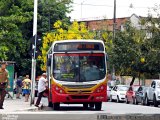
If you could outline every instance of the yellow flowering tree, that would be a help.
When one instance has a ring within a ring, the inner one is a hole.
[[[42,55],[37,58],[42,61],[41,67],[42,71],[46,71],[46,64],[47,60],[46,55],[48,50],[54,41],[62,40],[77,39],[93,39],[94,37],[94,33],[89,31],[86,27],[84,23],[79,23],[76,21],[75,21],[69,26],[68,26],[60,21],[59,19],[58,21],[53,24],[53,28],[56,29],[52,32],[48,33],[47,32],[43,38],[42,47]],[[68,29],[63,29],[63,28],[67,28]]]

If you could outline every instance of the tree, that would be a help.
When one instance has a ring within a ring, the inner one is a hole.
[[[18,75],[22,75],[29,74],[31,70],[31,58],[28,53],[30,48],[30,41],[29,41],[32,36],[33,32],[33,9],[34,5],[33,0],[1,0],[0,3],[0,32],[0,59],[3,60],[15,61],[16,62],[16,66],[15,68],[18,73]],[[41,37],[43,33],[44,33],[50,30],[44,25],[49,23],[47,22],[50,21],[50,25],[52,25],[52,21],[61,20],[65,21],[65,22],[69,23],[69,19],[66,15],[66,13],[70,12],[70,8],[69,4],[71,3],[71,0],[40,0],[38,4],[38,33]],[[48,4],[43,4],[48,1]],[[47,17],[49,13],[50,17]],[[48,8],[50,8],[49,11],[48,10],[47,12]]]
[[[72,3],[72,0],[57,0],[59,1],[55,0],[40,0],[38,4],[38,14],[39,12],[38,18],[39,16],[38,23],[38,33],[41,34],[52,31],[53,29],[54,31],[53,25],[57,20],[61,20],[63,23],[70,24],[70,18],[65,15],[71,11],[70,8],[71,8],[70,3]]]
[[[25,54],[25,53],[27,46],[27,42],[23,36],[23,33],[21,29],[21,26],[32,19],[32,13],[27,12],[25,11],[24,13],[22,6],[29,3],[29,1],[21,1],[19,0],[15,1],[5,0],[1,0],[0,3],[0,24],[1,27],[0,32],[0,45],[2,56],[0,56],[0,59],[3,60],[16,61],[17,65],[16,66],[19,66],[19,62],[18,62],[21,58],[22,57],[21,55]],[[17,71],[17,67],[16,68]]]
[[[142,51],[142,45],[143,47],[146,41],[145,38],[144,40],[146,34],[145,33],[143,30],[139,30],[131,26],[130,22],[126,23],[126,30],[122,31],[117,31],[115,40],[113,42],[113,47],[111,55],[113,57],[109,58],[111,59],[111,64],[114,65],[116,72],[116,74],[121,75],[128,75],[133,76],[133,80],[132,81],[134,82],[135,77],[139,77],[139,73],[144,72],[145,68],[146,62],[143,61],[143,64],[141,60],[144,59],[142,60],[146,59],[146,55],[145,51]],[[131,83],[132,85],[132,82]]]
[[[149,35],[145,38],[147,39],[145,44],[143,45],[146,46],[142,49],[145,51],[147,51],[147,55],[146,59],[147,65],[146,65],[148,73],[150,73],[152,76],[160,73],[160,13],[159,15],[160,11],[160,5],[155,5],[155,6],[152,10],[152,14],[150,12],[148,15],[148,17],[143,19],[142,21],[142,25],[145,26],[147,35]],[[153,15],[151,14],[156,15],[156,17],[151,16]]]
[[[46,71],[46,55],[49,48],[54,41],[62,40],[75,39],[92,39],[94,38],[94,34],[88,30],[87,29],[84,23],[77,24],[79,23],[75,21],[69,26],[68,26],[64,23],[59,20],[56,22],[55,22],[53,27],[56,29],[52,32],[46,33],[46,34],[43,38],[42,55],[43,56],[39,56],[39,59],[44,62],[43,63],[41,66],[41,69],[44,71]]]

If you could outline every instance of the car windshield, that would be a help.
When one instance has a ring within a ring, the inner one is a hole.
[[[100,53],[96,54],[92,53],[93,54],[89,53],[91,54],[54,54],[54,66],[53,70],[54,78],[58,80],[72,82],[83,82],[99,80],[104,78],[105,76],[106,71],[105,68],[105,59],[104,54]]]
[[[128,86],[119,86],[118,89],[120,91],[127,91],[128,90]]]

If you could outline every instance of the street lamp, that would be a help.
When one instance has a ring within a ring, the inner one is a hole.
[[[32,59],[32,63],[31,76],[31,81],[32,79],[31,86],[31,96],[30,105],[34,104],[35,92],[35,86],[34,88],[35,84],[36,68],[36,46],[37,42],[36,44],[37,38],[37,12],[38,4],[38,0],[34,0],[34,11],[33,26],[33,30],[34,44],[32,49],[33,49]]]

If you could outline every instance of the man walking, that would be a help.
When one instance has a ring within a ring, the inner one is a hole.
[[[6,64],[4,61],[1,65],[0,72],[0,109],[5,109],[3,107],[3,103],[5,98],[6,92],[7,94],[6,90],[7,86],[9,88],[8,72],[7,72],[6,68]]]
[[[28,102],[29,97],[30,93],[31,80],[29,79],[29,75],[26,75],[26,78],[22,81],[23,85],[23,92],[25,95],[25,102]]]
[[[44,72],[39,80],[38,85],[38,94],[39,92],[38,98],[35,105],[37,108],[39,106],[41,99],[43,95],[43,93],[47,91],[46,88],[47,78],[46,80],[47,77],[46,72],[45,74]]]

